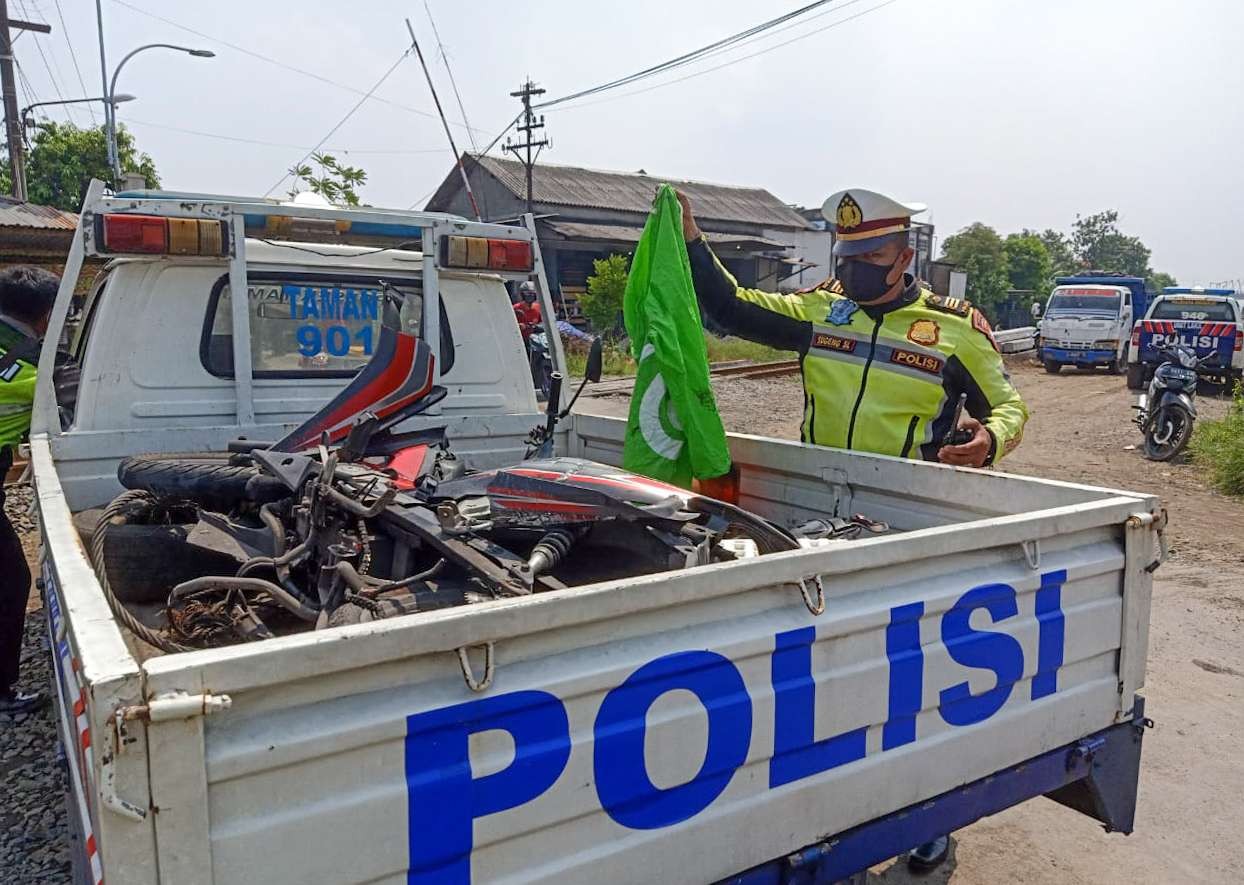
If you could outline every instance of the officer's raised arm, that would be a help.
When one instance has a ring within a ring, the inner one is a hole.
[[[797,316],[798,305],[783,295],[742,288],[714,255],[696,221],[688,197],[678,190],[677,196],[682,207],[682,220],[696,296],[702,308],[714,322],[733,335],[780,349],[806,353],[811,337],[811,323]]]

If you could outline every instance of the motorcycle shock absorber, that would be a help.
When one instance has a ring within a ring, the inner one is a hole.
[[[576,540],[576,536],[566,529],[556,529],[545,534],[534,546],[528,559],[527,565],[533,578],[537,575],[550,571],[563,561]]]

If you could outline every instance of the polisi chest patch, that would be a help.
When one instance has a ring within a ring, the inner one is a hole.
[[[945,364],[945,360],[931,354],[896,347],[891,350],[890,362],[897,365],[909,367],[936,376],[941,374]]]

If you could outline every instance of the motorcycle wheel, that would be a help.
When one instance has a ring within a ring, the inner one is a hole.
[[[232,466],[224,455],[204,454],[137,455],[124,459],[119,466],[117,475],[120,482],[126,489],[146,491],[160,498],[204,499],[228,505],[246,500],[258,502],[274,501],[290,495],[289,490],[276,478],[262,475],[254,467]]]
[[[1186,446],[1191,436],[1193,424],[1192,416],[1181,406],[1166,406],[1161,409],[1151,422],[1145,435],[1144,446],[1145,455],[1148,459],[1158,461],[1169,461],[1178,455]]]

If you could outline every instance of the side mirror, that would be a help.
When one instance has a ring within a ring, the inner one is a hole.
[[[600,381],[603,371],[603,343],[601,337],[596,337],[593,342],[590,348],[586,364],[585,379],[594,383]]]

